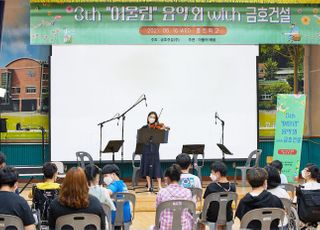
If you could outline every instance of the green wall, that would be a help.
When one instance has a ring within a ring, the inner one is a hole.
[[[1,151],[5,153],[7,157],[7,163],[10,165],[42,165],[42,148],[41,144],[1,144]],[[311,138],[303,140],[302,153],[301,165],[302,167],[309,162],[315,163],[320,165],[320,138]],[[260,163],[261,167],[265,165],[267,156],[272,156],[274,143],[272,140],[262,140],[259,144],[259,148],[262,149],[262,155]],[[122,172],[122,177],[126,178],[130,178],[132,171],[131,162],[127,161],[126,160],[123,164],[119,164]],[[228,168],[228,175],[230,176],[234,175],[234,165],[244,165],[245,159],[243,160],[232,161],[228,160],[226,161]],[[203,176],[208,176],[210,173],[210,167],[211,161],[206,159],[205,164],[202,172]],[[163,170],[173,163],[173,161],[171,162],[166,161],[161,163],[161,166]],[[49,159],[49,150],[48,145],[45,145],[45,160]],[[69,167],[76,165],[76,162],[68,162],[67,165]]]

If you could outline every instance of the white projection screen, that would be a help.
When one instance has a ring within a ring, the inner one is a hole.
[[[258,46],[254,45],[180,46],[154,46],[150,45],[122,46],[89,46],[53,46],[51,64],[51,159],[55,161],[76,161],[75,152],[82,150],[90,153],[95,160],[99,160],[99,130],[98,123],[113,117],[117,113],[122,113],[135,103],[142,94],[146,94],[147,106],[143,102],[126,114],[124,133],[124,160],[131,160],[135,148],[137,129],[146,124],[147,114],[151,111],[160,112],[164,108],[159,121],[171,127],[169,135],[169,142],[160,146],[160,156],[162,160],[174,159],[182,150],[182,144],[205,144],[205,159],[220,159],[222,155],[216,144],[220,142],[221,136],[221,126],[219,122],[215,124],[215,111],[225,122],[225,144],[234,155],[225,158],[246,158],[251,151],[257,148],[257,110],[256,57],[258,53]],[[121,120],[105,124],[103,128],[103,147],[110,140],[121,139]],[[103,154],[102,160],[111,160],[111,154]],[[116,154],[116,161],[121,159],[121,151]]]

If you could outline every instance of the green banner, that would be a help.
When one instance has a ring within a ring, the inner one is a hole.
[[[279,160],[283,163],[283,167],[282,171],[287,177],[289,182],[293,182],[299,176],[299,172],[301,155],[302,141],[304,130],[304,121],[305,113],[306,99],[305,95],[299,95],[279,94],[277,98],[277,111],[276,118],[275,141],[273,157],[274,160]]]
[[[318,5],[282,5],[258,4],[254,5],[238,4],[193,4],[135,3],[31,3],[30,36],[31,44],[167,44],[173,45],[194,44],[320,44],[320,14]]]

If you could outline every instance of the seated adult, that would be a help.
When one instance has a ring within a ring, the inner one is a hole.
[[[43,166],[42,170],[44,177],[44,182],[41,182],[36,184],[36,188],[40,190],[56,190],[60,189],[60,184],[58,183],[56,183],[57,175],[57,167],[54,163],[48,162],[46,162]],[[32,190],[29,194],[29,198],[31,198],[33,197]]]
[[[305,181],[305,183],[301,185],[301,189],[308,190],[318,190],[320,189],[320,185],[319,181],[320,177],[320,171],[318,166],[314,164],[310,163],[305,166],[305,167],[301,172],[302,177]]]
[[[98,166],[91,164],[90,164],[86,166],[85,171],[89,187],[89,194],[90,194],[96,197],[100,202],[105,204],[109,206],[111,210],[116,210],[116,209],[113,202],[110,197],[109,193],[107,189],[99,185],[100,177],[100,169]]]
[[[105,213],[101,204],[99,200],[95,197],[89,194],[89,189],[87,181],[86,176],[83,169],[79,167],[73,167],[68,171],[64,180],[62,184],[60,192],[59,197],[52,201],[50,205],[49,212],[49,229],[55,229],[56,221],[58,217],[70,214],[81,213],[95,214],[100,217],[101,223],[101,229],[105,229]]]
[[[240,221],[244,215],[248,212],[255,209],[264,208],[284,208],[282,203],[280,199],[272,194],[266,190],[267,186],[267,181],[268,175],[266,170],[262,168],[257,167],[249,170],[247,176],[248,181],[251,187],[252,187],[252,191],[246,194],[240,201],[236,211],[236,216]],[[252,229],[261,229],[261,223],[258,221],[251,221],[247,228]],[[279,221],[280,220],[276,220],[271,223],[271,229],[278,229]]]
[[[156,200],[156,206],[158,207],[162,202],[170,200],[193,200],[191,191],[188,189],[180,186],[179,183],[181,174],[181,170],[180,166],[174,164],[168,168],[165,172],[165,179],[168,186],[160,190],[157,195]],[[167,230],[172,229],[173,215],[172,211],[168,210],[164,210],[160,215],[160,230]],[[193,225],[193,218],[191,214],[186,210],[182,212],[181,223],[182,224],[181,229],[187,230],[192,229]]]
[[[203,198],[205,199],[208,195],[212,193],[223,192],[236,192],[236,188],[234,184],[229,182],[226,176],[227,176],[227,167],[223,162],[217,161],[211,164],[211,173],[210,177],[212,181],[208,186],[205,191]],[[211,202],[207,213],[207,220],[210,222],[216,222],[218,214],[219,209],[219,205],[218,202]],[[227,221],[232,221],[233,217],[232,202],[227,203]],[[219,229],[222,226],[218,226]]]
[[[114,164],[108,164],[103,167],[102,172],[104,176],[104,182],[107,186],[107,190],[108,190],[110,196],[111,196],[115,193],[120,192],[128,192],[128,191],[127,187],[123,180],[120,179],[120,170],[118,166]],[[126,223],[131,221],[131,217],[130,204],[129,202],[125,202],[123,208],[123,214],[124,222]],[[116,211],[112,211],[112,224],[114,224],[116,216]],[[116,227],[119,228],[119,226]]]
[[[18,173],[14,168],[10,167],[3,167],[0,171],[0,214],[4,214],[17,216],[22,220],[25,230],[31,230],[35,229],[35,220],[28,204],[24,199],[15,193],[17,187]]]
[[[280,175],[281,180],[281,184],[285,184],[289,182],[288,181],[286,175],[282,173],[282,170],[283,166],[282,162],[278,160],[275,160],[271,162],[270,166],[275,167],[278,171]]]
[[[192,166],[191,163],[191,159],[189,155],[184,153],[180,153],[176,158],[176,162],[181,168],[182,175],[181,173],[179,184],[184,187],[187,188],[194,188],[194,187],[198,188],[202,188],[201,183],[199,177],[189,173],[190,170]]]

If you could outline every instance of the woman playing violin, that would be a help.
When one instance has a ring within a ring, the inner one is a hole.
[[[146,177],[147,183],[148,191],[152,191],[151,184],[151,176],[157,179],[159,189],[161,189],[161,181],[162,173],[160,164],[159,149],[159,144],[152,143],[148,143],[143,146],[143,148],[141,160],[141,165],[140,176],[142,177]],[[142,128],[145,128],[166,130],[170,129],[167,127],[163,124],[158,122],[158,116],[156,112],[150,112],[148,115],[147,121],[147,125]],[[149,166],[152,165],[152,167]]]

